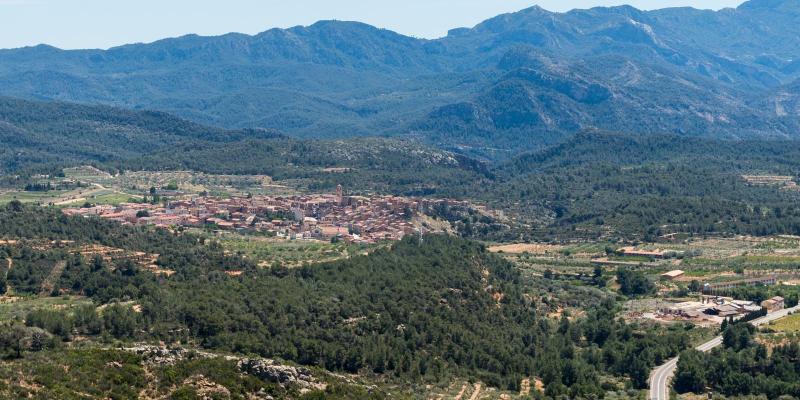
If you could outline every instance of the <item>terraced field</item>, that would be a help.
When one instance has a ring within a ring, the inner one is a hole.
[[[380,246],[350,245],[343,243],[335,243],[313,240],[290,240],[282,238],[255,236],[248,236],[230,233],[219,237],[220,242],[228,252],[240,254],[264,267],[268,267],[276,263],[291,267],[297,267],[307,263],[316,263],[336,260],[371,251]]]

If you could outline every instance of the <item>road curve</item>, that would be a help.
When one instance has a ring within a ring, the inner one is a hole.
[[[678,357],[674,357],[652,371],[649,381],[650,382],[649,397],[650,400],[669,400],[669,393],[670,381],[677,367]],[[776,311],[764,317],[749,322],[756,326],[762,325],[784,317],[790,313],[800,310],[800,305],[792,308]],[[716,347],[722,344],[722,336],[718,336],[701,345],[696,347],[696,349],[703,352],[707,352]]]

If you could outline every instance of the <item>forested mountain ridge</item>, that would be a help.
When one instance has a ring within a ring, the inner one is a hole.
[[[232,130],[210,127],[187,121],[161,112],[133,111],[105,106],[92,106],[55,102],[39,102],[0,97],[0,159],[0,172],[8,174],[56,173],[59,168],[89,164],[108,170],[189,170],[221,174],[247,174],[268,175],[278,179],[310,179],[312,188],[330,190],[338,184],[345,184],[354,189],[400,193],[437,191],[439,186],[456,186],[458,182],[471,181],[491,175],[485,164],[460,155],[435,149],[407,140],[380,138],[309,140],[291,138],[271,130],[259,129],[244,129]],[[338,172],[334,173],[325,170],[331,168]]]
[[[484,199],[494,207],[519,215],[540,218],[533,223],[538,233],[532,238],[572,237],[576,236],[655,239],[661,235],[677,232],[696,234],[800,234],[800,210],[797,206],[799,192],[795,189],[750,184],[743,175],[789,176],[793,182],[800,171],[800,148],[796,140],[724,140],[673,135],[643,135],[585,131],[559,144],[518,157],[493,169],[496,179],[489,185],[478,185],[471,192],[474,198]]]
[[[683,137],[679,135],[658,135],[642,136],[634,134],[587,130],[579,133],[562,142],[542,150],[525,154],[499,166],[497,170],[502,171],[509,176],[518,176],[537,171],[545,171],[563,167],[609,165],[628,167],[640,165],[657,165],[671,162],[681,163],[713,165],[727,168],[727,173],[732,174],[763,173],[784,174],[791,175],[797,172],[800,166],[796,160],[800,155],[800,147],[793,139],[753,140],[721,140],[697,137]]]
[[[113,160],[121,160],[185,142],[202,142],[213,146],[245,139],[265,139],[278,137],[276,133],[263,130],[235,131],[207,127],[158,112],[138,112],[103,106],[91,106],[54,102],[36,102],[0,97],[0,139],[4,145],[0,152],[0,169],[10,172],[36,165],[67,164],[78,162],[107,162]]]
[[[416,39],[360,23],[325,21],[306,27],[274,29],[255,35],[231,34],[215,37],[188,36],[103,50],[64,51],[46,46],[0,51],[0,94],[31,98],[96,103],[167,111],[203,123],[234,128],[274,128],[293,135],[321,137],[384,134],[410,134],[437,145],[490,158],[506,158],[526,149],[535,149],[584,128],[721,137],[792,136],[798,130],[797,81],[800,77],[800,51],[793,44],[799,32],[800,6],[797,0],[751,0],[737,8],[714,11],[683,8],[643,11],[627,6],[554,13],[536,7],[492,18],[474,27],[455,29],[446,37],[434,40]]]

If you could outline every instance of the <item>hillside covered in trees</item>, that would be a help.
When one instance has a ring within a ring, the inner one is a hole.
[[[529,237],[637,237],[651,240],[663,234],[682,232],[699,235],[744,233],[758,235],[800,233],[800,210],[797,206],[798,190],[771,185],[754,185],[744,180],[743,175],[785,175],[796,181],[800,167],[799,147],[794,140],[718,140],[680,137],[673,135],[645,136],[587,131],[549,148],[521,156],[492,170],[496,177],[492,185],[480,185],[471,192],[475,198],[484,199],[494,207],[511,211],[529,218],[534,229]],[[503,234],[515,235],[511,230]]]
[[[786,396],[800,396],[800,386],[798,380],[797,362],[800,355],[800,345],[796,342],[791,342],[768,349],[765,345],[754,340],[754,327],[745,323],[738,323],[728,326],[723,335],[723,347],[714,350],[708,355],[692,350],[681,353],[674,385],[676,390],[681,393],[691,392],[702,393],[709,387],[716,392],[729,396],[765,396],[770,399],[780,399]]]
[[[190,170],[221,174],[265,174],[280,179],[309,179],[313,188],[333,189],[337,183],[348,184],[351,188],[397,192],[432,192],[443,186],[453,187],[488,175],[483,164],[459,155],[430,148],[408,141],[375,138],[338,140],[298,140],[268,130],[227,130],[203,126],[162,113],[125,110],[109,107],[26,101],[0,97],[0,142],[6,145],[0,148],[0,171],[6,175],[58,174],[62,167],[90,164],[112,172],[120,170]],[[332,168],[343,173],[331,173],[326,168]]]
[[[684,325],[661,331],[647,325],[629,325],[614,319],[615,303],[609,298],[583,318],[555,322],[547,317],[517,269],[479,244],[450,236],[436,235],[406,239],[388,248],[345,260],[293,269],[278,266],[263,271],[234,255],[226,256],[218,245],[198,243],[192,235],[121,226],[94,219],[68,218],[51,209],[35,209],[13,204],[0,210],[0,237],[55,240],[68,237],[79,242],[103,244],[159,252],[158,265],[176,271],[170,278],[159,278],[133,264],[92,260],[56,250],[47,253],[27,246],[2,248],[21,270],[10,275],[8,283],[21,292],[34,290],[60,257],[66,264],[55,288],[62,293],[85,294],[97,304],[116,304],[99,319],[90,308],[79,313],[56,311],[28,316],[29,324],[40,327],[61,340],[72,341],[72,331],[92,335],[102,334],[122,340],[158,340],[194,343],[207,349],[280,358],[333,371],[360,372],[398,382],[441,382],[456,377],[473,377],[492,385],[517,390],[523,377],[541,377],[549,396],[565,395],[578,399],[626,387],[606,383],[606,376],[628,377],[630,387],[643,387],[650,368],[689,346],[690,339]],[[118,301],[132,301],[142,308],[138,313]],[[224,272],[230,270],[244,271],[232,277]]]

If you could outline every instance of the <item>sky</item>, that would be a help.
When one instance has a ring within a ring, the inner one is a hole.
[[[516,11],[535,5],[554,11],[562,12],[575,8],[629,4],[641,9],[654,9],[678,6],[712,9],[737,6],[743,0],[441,0],[92,0],[0,0],[0,48],[14,48],[45,43],[65,49],[88,48],[106,48],[128,43],[146,42],[193,33],[204,35],[216,35],[232,32],[255,34],[274,27],[285,28],[329,19],[359,21],[414,37],[433,38],[444,36],[449,29],[457,27],[469,27],[499,14]]]

